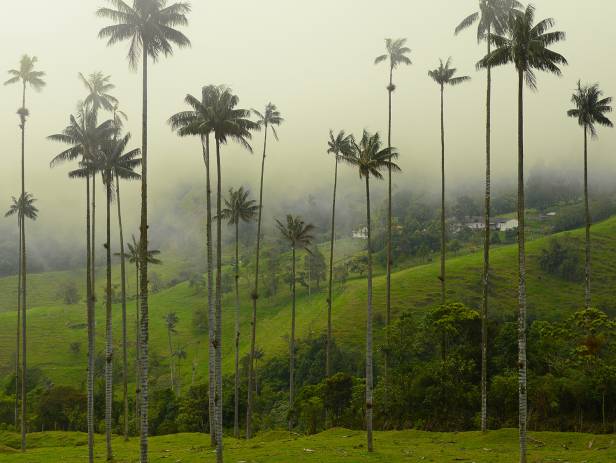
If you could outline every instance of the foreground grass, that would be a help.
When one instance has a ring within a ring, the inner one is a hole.
[[[368,461],[393,463],[400,462],[516,462],[518,458],[517,447],[517,431],[512,429],[494,431],[484,435],[479,432],[453,433],[434,433],[415,431],[379,432],[375,433],[375,452],[370,454],[366,451],[364,433],[340,429],[334,429],[315,436],[305,436],[290,435],[285,432],[271,432],[260,435],[250,442],[229,439],[225,441],[225,457],[228,462],[263,463],[299,463],[306,462],[351,463]],[[616,450],[615,437],[567,433],[531,433],[529,445],[529,462],[583,462],[594,463],[616,461]],[[19,436],[0,432],[0,462],[16,462],[41,463],[60,462],[73,463],[85,461],[87,457],[86,434],[51,432],[30,434],[30,442],[33,447],[24,455],[8,446],[17,446]],[[178,434],[151,438],[150,443],[151,462],[186,463],[215,461],[215,456],[209,445],[209,438],[202,434]],[[118,437],[113,442],[117,463],[138,463],[138,439],[134,438],[127,443]],[[97,436],[96,461],[105,461],[103,436]]]

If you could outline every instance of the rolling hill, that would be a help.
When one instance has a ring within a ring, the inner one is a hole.
[[[86,357],[85,304],[67,305],[62,303],[57,290],[63,282],[74,280],[81,282],[81,272],[56,272],[31,276],[30,290],[32,307],[29,311],[28,352],[30,365],[41,369],[50,380],[57,384],[81,385],[85,379]],[[194,313],[205,308],[206,298],[186,281],[151,295],[150,313],[153,365],[158,365],[156,381],[162,384],[168,381],[166,364],[168,356],[167,334],[163,318],[168,312],[175,312],[180,319],[174,341],[185,348],[188,358],[180,367],[184,385],[191,380],[191,365],[195,365],[195,381],[207,378],[207,347],[206,334],[195,330]],[[539,257],[551,238],[547,237],[528,242],[528,312],[531,319],[557,320],[581,308],[583,303],[583,283],[568,282],[540,270]],[[363,350],[365,318],[366,285],[364,279],[356,278],[336,288],[333,305],[334,335],[339,345],[351,350]],[[432,264],[397,270],[392,277],[392,309],[396,315],[405,311],[421,313],[439,302],[438,265]],[[593,304],[611,314],[616,313],[613,291],[616,284],[616,270],[612,264],[616,259],[616,217],[593,226]],[[257,344],[268,357],[286,352],[286,339],[290,323],[290,301],[287,289],[283,284],[275,297],[260,300],[257,334]],[[495,247],[492,256],[492,289],[491,316],[500,319],[514,319],[517,305],[517,284],[516,245]],[[479,253],[448,259],[448,298],[478,307],[480,300],[480,279],[482,258]],[[15,277],[0,278],[0,376],[9,375],[14,367],[15,335],[15,313],[10,308],[15,296]],[[303,288],[298,294],[297,325],[299,339],[325,332],[326,316],[326,296],[323,288],[309,297]],[[235,306],[230,292],[224,299],[223,316],[223,368],[228,372],[233,371],[232,336]],[[248,352],[248,334],[250,308],[248,279],[242,278],[242,336],[240,346],[243,355]],[[377,329],[383,325],[385,278],[377,275],[374,284]],[[166,264],[155,270],[168,278],[183,270],[183,262],[166,259]],[[97,350],[103,351],[104,310],[100,300],[97,309]],[[120,352],[121,315],[119,304],[114,304],[114,340],[116,352]],[[135,300],[128,302],[130,339],[134,342]],[[350,255],[361,251],[347,243],[339,248]],[[568,233],[572,237],[582,240],[583,232],[579,230]],[[134,358],[133,344],[128,358]]]

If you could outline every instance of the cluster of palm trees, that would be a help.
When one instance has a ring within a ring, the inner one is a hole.
[[[112,428],[113,380],[113,331],[112,326],[111,209],[112,199],[116,198],[120,246],[122,314],[122,336],[124,427],[124,436],[128,439],[128,371],[127,348],[126,277],[124,241],[120,195],[120,180],[137,180],[142,177],[135,171],[141,164],[140,149],[127,150],[132,136],[122,133],[122,120],[118,108],[118,101],[108,93],[114,89],[109,77],[97,72],[87,78],[80,76],[89,91],[86,98],[78,104],[77,115],[70,115],[70,124],[59,133],[49,136],[50,140],[69,145],[67,149],[55,156],[50,163],[52,167],[67,161],[78,161],[78,168],[69,172],[69,178],[86,180],[86,217],[87,243],[86,286],[88,329],[88,430],[91,455],[93,451],[93,435],[94,431],[93,410],[95,314],[95,266],[94,255],[95,229],[94,224],[95,196],[90,200],[90,190],[95,191],[96,180],[99,174],[105,189],[106,223],[106,240],[104,245],[106,254],[105,325],[105,427],[107,454],[109,461],[114,457],[111,444]],[[97,122],[103,110],[108,111],[111,118],[101,123]]]
[[[108,76],[100,72],[80,77],[88,91],[66,128],[48,139],[68,145],[67,149],[53,158],[52,167],[64,161],[78,161],[78,166],[68,177],[86,180],[86,287],[88,342],[88,424],[89,462],[94,460],[94,436],[95,274],[95,185],[99,174],[105,189],[106,222],[105,375],[105,418],[107,459],[113,460],[111,440],[113,386],[112,381],[113,356],[111,262],[111,203],[116,199],[121,262],[124,435],[128,436],[128,378],[126,306],[126,259],[135,266],[137,283],[137,405],[140,436],[140,462],[148,462],[148,381],[149,335],[148,266],[160,262],[148,242],[148,80],[149,64],[173,53],[175,47],[189,47],[191,41],[176,27],[187,25],[190,5],[184,2],[168,4],[166,0],[108,0],[109,6],[100,8],[96,14],[113,22],[98,33],[111,45],[129,41],[128,65],[134,70],[141,65],[143,83],[142,108],[142,149],[127,149],[132,137],[121,130],[124,116],[111,92],[115,89]],[[222,224],[225,219],[235,230],[235,435],[240,436],[239,401],[240,281],[239,228],[241,222],[257,220],[254,283],[250,298],[252,302],[246,424],[246,438],[253,437],[256,344],[265,170],[269,132],[278,140],[277,129],[284,121],[275,104],[269,103],[263,112],[239,108],[239,97],[227,86],[205,85],[199,97],[186,95],[187,109],[170,117],[169,125],[181,137],[199,137],[205,169],[207,295],[210,434],[219,463],[223,460],[222,380]],[[519,283],[518,338],[520,461],[526,462],[526,267],[524,221],[524,86],[536,89],[536,70],[559,75],[566,59],[548,47],[564,39],[564,33],[552,31],[553,19],[536,21],[532,4],[525,8],[516,0],[479,0],[479,11],[465,18],[456,29],[456,34],[477,23],[477,39],[487,43],[487,53],[476,66],[487,71],[485,219],[482,318],[481,428],[487,430],[487,331],[490,265],[491,127],[492,68],[513,63],[518,77],[518,246]],[[327,152],[335,156],[327,311],[326,375],[331,376],[333,264],[338,166],[340,162],[355,167],[365,184],[368,239],[365,408],[368,450],[373,451],[372,427],[374,374],[373,361],[372,227],[371,223],[370,180],[388,179],[386,326],[391,322],[392,223],[392,173],[400,170],[395,161],[399,155],[392,145],[392,101],[395,88],[393,74],[400,65],[411,65],[406,39],[386,39],[386,53],[376,58],[375,63],[389,62],[387,143],[376,133],[363,132],[360,137],[330,131]],[[40,89],[45,85],[42,71],[35,70],[36,58],[23,56],[19,69],[10,71],[11,78],[6,84],[22,83],[23,103],[18,112],[22,139],[21,195],[14,199],[7,215],[17,215],[19,238],[18,318],[16,363],[16,392],[21,384],[21,416],[22,450],[26,445],[25,411],[26,407],[26,218],[35,220],[38,212],[25,188],[25,127],[29,115],[26,105],[26,88]],[[591,306],[590,223],[587,165],[589,135],[596,136],[596,125],[613,126],[605,114],[611,111],[611,99],[604,97],[598,85],[579,85],[572,99],[575,107],[567,113],[583,127],[586,224],[585,304]],[[242,187],[230,190],[223,207],[222,149],[233,141],[252,153],[252,133],[262,130],[264,134],[258,202]],[[441,101],[441,301],[446,304],[445,122],[444,89],[470,80],[468,76],[457,76],[450,57],[428,74],[439,85]],[[294,407],[295,313],[295,278],[296,250],[307,247],[313,240],[313,226],[291,215],[276,224],[281,236],[290,243],[292,254],[292,311],[289,350],[289,409]],[[134,237],[125,250],[120,198],[120,180],[141,180],[141,206],[139,240]],[[109,119],[99,122],[101,112],[106,111]],[[212,198],[212,182],[216,183],[215,203]],[[176,320],[169,319],[170,334]],[[16,423],[19,397],[16,393]],[[172,384],[176,373],[171,365]]]

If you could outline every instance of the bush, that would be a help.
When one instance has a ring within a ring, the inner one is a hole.
[[[539,260],[541,269],[554,276],[570,281],[578,281],[582,279],[583,273],[581,266],[579,252],[578,250],[580,245],[578,241],[568,236],[561,238],[555,238],[550,241],[547,248],[543,249]]]

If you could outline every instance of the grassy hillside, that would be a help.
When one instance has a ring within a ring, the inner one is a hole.
[[[66,272],[33,276],[32,290],[34,306],[29,312],[29,365],[40,367],[55,384],[81,384],[85,377],[86,359],[85,308],[82,304],[67,306],[60,303],[54,292],[59,282],[75,274]],[[195,362],[197,381],[207,377],[206,335],[195,332],[193,313],[205,308],[206,296],[198,293],[186,282],[152,295],[150,308],[152,353],[159,383],[167,381],[166,360],[168,356],[167,336],[163,318],[166,313],[175,311],[180,320],[175,342],[186,348],[187,360],[180,366],[184,385],[191,379],[191,365]],[[545,274],[539,268],[538,257],[550,238],[543,238],[528,243],[528,292],[529,316],[534,319],[558,319],[583,307],[583,284],[567,282]],[[392,309],[396,314],[407,310],[421,313],[439,301],[438,267],[435,263],[397,271],[392,277]],[[366,284],[364,279],[355,279],[336,289],[333,307],[334,336],[344,348],[362,350],[365,320]],[[593,298],[595,305],[612,314],[616,313],[613,292],[616,281],[616,271],[612,264],[616,259],[616,217],[593,226]],[[285,352],[290,315],[288,291],[283,283],[276,297],[259,301],[258,344],[267,356]],[[517,284],[516,245],[496,248],[493,253],[493,282],[491,312],[493,317],[513,319],[517,304]],[[480,253],[454,258],[448,261],[448,297],[477,307],[480,301],[480,277],[482,262]],[[304,290],[300,290],[297,309],[298,337],[318,336],[326,330],[326,297],[323,289],[309,298]],[[0,375],[6,375],[12,370],[14,351],[15,315],[13,311],[0,313]],[[223,369],[232,371],[232,335],[234,320],[234,303],[230,293],[224,300],[224,318]],[[242,329],[241,348],[243,355],[248,352],[248,334],[250,307],[248,279],[242,279]],[[383,324],[385,278],[380,276],[375,279],[375,296],[377,327]],[[97,311],[97,348],[103,350],[104,310],[100,302]],[[119,349],[121,313],[117,303],[114,307],[114,343]],[[172,275],[182,269],[182,263],[170,262],[156,271],[162,275]],[[134,340],[135,302],[129,301],[130,340]],[[10,288],[15,278],[0,280],[0,288]],[[71,353],[70,343],[80,343],[80,353]],[[581,230],[570,235],[582,239]],[[348,252],[358,252],[350,246]]]
[[[306,437],[280,432],[265,433],[250,441],[225,440],[225,454],[227,461],[252,463],[321,462],[335,463],[364,461],[390,463],[423,461],[428,462],[489,462],[512,463],[518,461],[517,450],[517,431],[509,429],[491,432],[485,435],[478,432],[454,433],[431,433],[415,431],[375,432],[375,452],[369,455],[365,449],[365,438],[363,433],[341,429],[334,429],[318,435]],[[613,436],[594,436],[577,433],[531,433],[529,440],[529,462],[546,462],[570,461],[594,463],[606,463],[616,460],[616,447]],[[67,463],[83,462],[87,453],[87,435],[75,433],[49,433],[29,434],[30,449],[26,458],[29,463],[48,463],[60,461]],[[179,462],[186,463],[215,461],[215,456],[209,445],[209,437],[199,434],[178,434],[150,438],[150,458],[152,462]],[[24,462],[24,456],[14,449],[19,441],[16,434],[0,433],[0,462]],[[133,439],[128,443],[117,437],[113,442],[117,463],[138,462],[138,439]],[[105,457],[103,436],[97,436],[96,461],[103,461]]]

